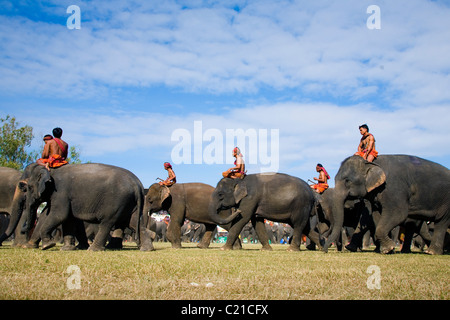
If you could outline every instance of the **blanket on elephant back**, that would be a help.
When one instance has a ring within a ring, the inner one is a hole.
[[[39,159],[44,163],[48,163],[49,167],[51,168],[55,168],[60,167],[68,163],[66,160],[59,155],[58,154],[54,154],[47,159]]]

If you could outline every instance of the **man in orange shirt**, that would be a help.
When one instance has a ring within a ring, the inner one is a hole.
[[[325,190],[329,188],[327,181],[330,177],[324,167],[320,163],[316,165],[316,171],[320,173],[318,178],[314,177],[313,179],[317,181],[319,182],[316,184],[311,185],[311,188],[316,192],[320,194],[324,192]]]
[[[235,163],[234,161],[235,166],[222,173],[223,177],[226,178],[231,178],[235,179],[236,178],[242,178],[246,175],[245,168],[245,164],[242,153],[238,147],[233,148],[233,155],[236,159]]]
[[[68,163],[66,160],[68,152],[68,144],[64,141],[61,138],[63,132],[61,128],[53,128],[53,134],[54,138],[52,140],[50,135],[46,135],[44,138],[45,144],[41,159],[36,160],[38,164],[44,166],[49,170],[49,168],[56,168]]]
[[[358,151],[354,154],[362,157],[369,162],[372,162],[378,156],[378,152],[375,149],[375,139],[373,135],[369,133],[369,129],[367,125],[365,124],[364,124],[358,127],[362,136],[360,143],[358,147]]]

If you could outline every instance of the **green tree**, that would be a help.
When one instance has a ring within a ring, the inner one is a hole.
[[[71,146],[69,149],[68,157],[67,161],[72,164],[81,164],[82,162],[80,158],[80,154],[76,147],[75,146]]]
[[[33,128],[29,126],[20,127],[15,117],[7,115],[6,118],[0,118],[0,122],[1,126],[0,131],[0,166],[9,167],[20,170],[24,169],[26,165],[33,161],[35,157],[35,152],[31,151],[30,152],[26,151],[26,147],[30,147],[33,136]]]

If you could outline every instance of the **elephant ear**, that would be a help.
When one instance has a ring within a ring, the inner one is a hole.
[[[36,199],[40,199],[48,186],[46,185],[52,181],[52,179],[49,171],[44,168],[38,172],[37,175],[37,179],[36,183],[37,189]]]
[[[166,186],[161,186],[160,196],[161,200],[161,205],[170,195],[170,189]]]
[[[369,168],[366,173],[366,188],[367,192],[370,192],[381,185],[386,182],[386,177],[385,173],[382,169],[382,168],[377,165],[372,163],[368,163],[369,167]]]
[[[235,203],[238,204],[239,204],[242,199],[247,196],[247,188],[245,182],[241,181],[238,181],[234,188],[234,193]]]

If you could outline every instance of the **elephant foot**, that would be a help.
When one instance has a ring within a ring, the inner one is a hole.
[[[172,243],[172,244],[171,248],[174,249],[181,249],[182,248],[181,243]]]
[[[42,250],[47,250],[55,246],[56,244],[55,242],[51,241],[44,243],[43,241]]]
[[[31,242],[27,242],[27,243],[22,245],[22,248],[29,249],[38,249],[39,247],[39,243]]]
[[[353,252],[357,252],[358,248],[357,246],[351,243],[345,246],[345,247],[348,251]]]
[[[88,248],[88,251],[105,251],[105,247],[104,246],[100,246],[92,245]]]
[[[263,245],[261,249],[263,251],[273,251],[273,248],[269,245]]]
[[[140,251],[155,251],[155,249],[152,243],[152,242],[148,243],[145,243],[140,247]]]
[[[387,247],[382,247],[380,248],[380,252],[383,254],[393,254],[394,252],[395,247],[393,246],[389,246]]]
[[[424,251],[426,254],[435,255],[441,255],[443,254],[443,250],[440,250],[432,246],[430,247],[426,250]]]
[[[287,251],[297,252],[301,250],[300,249],[299,247],[290,245],[287,249]]]
[[[234,248],[228,245],[225,245],[221,247],[220,250],[223,251],[228,251],[233,249]]]
[[[199,243],[197,246],[197,248],[203,249],[207,249],[209,246],[209,244],[207,244]]]

